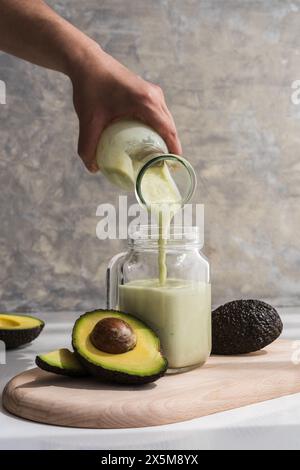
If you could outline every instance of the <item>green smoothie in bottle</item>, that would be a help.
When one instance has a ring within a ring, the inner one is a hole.
[[[104,131],[98,145],[97,154],[97,160],[99,168],[112,183],[123,189],[131,191],[136,190],[136,183],[144,167],[149,164],[141,179],[139,191],[143,198],[143,203],[156,216],[159,227],[159,247],[158,266],[160,285],[164,284],[167,278],[167,272],[165,246],[169,227],[172,219],[176,212],[181,209],[184,202],[177,186],[169,170],[182,160],[180,156],[171,156],[173,160],[158,160],[156,164],[154,161],[157,157],[168,154],[167,146],[161,137],[149,127],[137,121],[122,120],[111,125]]]

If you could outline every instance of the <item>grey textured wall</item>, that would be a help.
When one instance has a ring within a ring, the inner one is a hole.
[[[146,78],[158,83],[164,88],[171,109],[175,117],[186,155],[196,167],[203,183],[199,188],[196,201],[206,203],[206,253],[212,261],[214,302],[243,297],[257,297],[271,299],[276,304],[300,304],[299,272],[300,268],[300,160],[298,148],[300,131],[300,107],[290,104],[291,83],[300,77],[299,31],[300,27],[300,1],[278,0],[75,0],[55,1],[49,3],[60,13],[100,42],[107,51]],[[101,202],[116,201],[117,193],[102,177],[87,175],[76,155],[77,120],[71,106],[71,86],[65,77],[0,54],[0,78],[7,83],[7,106],[0,105],[0,181],[1,187],[0,262],[0,308],[14,310],[61,309],[88,309],[99,305],[103,297],[105,268],[110,256],[120,250],[120,242],[101,242],[96,239],[96,207]]]

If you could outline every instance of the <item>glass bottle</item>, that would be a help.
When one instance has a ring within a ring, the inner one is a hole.
[[[138,121],[124,119],[111,124],[105,129],[100,138],[97,149],[97,163],[103,174],[114,184],[123,190],[135,191],[138,202],[143,205],[148,206],[154,203],[173,203],[177,196],[180,198],[180,205],[184,205],[192,198],[196,185],[196,176],[193,168],[189,162],[182,157],[169,153],[166,144],[159,134],[148,126]],[[155,194],[152,192],[155,187]]]

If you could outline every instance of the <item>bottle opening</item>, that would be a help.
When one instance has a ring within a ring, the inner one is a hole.
[[[194,195],[197,183],[197,178],[194,170],[191,164],[183,158],[175,155],[170,154],[156,155],[152,158],[142,167],[137,176],[136,183],[136,196],[140,204],[149,207],[161,204],[165,205],[168,204],[181,207],[188,203]]]

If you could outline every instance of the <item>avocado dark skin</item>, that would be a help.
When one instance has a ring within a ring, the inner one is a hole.
[[[71,377],[85,377],[89,375],[88,372],[78,372],[70,370],[65,370],[58,367],[50,366],[45,362],[40,359],[42,358],[36,357],[35,364],[36,362],[37,367],[45,371],[59,375]]]
[[[89,375],[87,371],[84,369],[79,361],[76,363],[75,357],[73,353],[66,349],[62,349],[51,353],[37,356],[35,362],[38,367],[43,370],[52,373],[65,376],[72,377],[85,377]],[[59,358],[53,358],[53,354],[57,353]],[[59,356],[64,353],[65,358]]]
[[[256,352],[266,347],[275,341],[281,334],[283,330],[283,325],[280,317],[276,309],[264,302],[256,300],[237,300],[221,306],[212,312],[212,338],[213,344],[212,349],[212,353],[216,355],[241,355]]]
[[[16,349],[35,340],[40,334],[44,326],[40,326],[28,331],[24,330],[11,332],[12,331],[1,331],[0,336],[0,340],[4,342],[6,346],[6,349]]]

